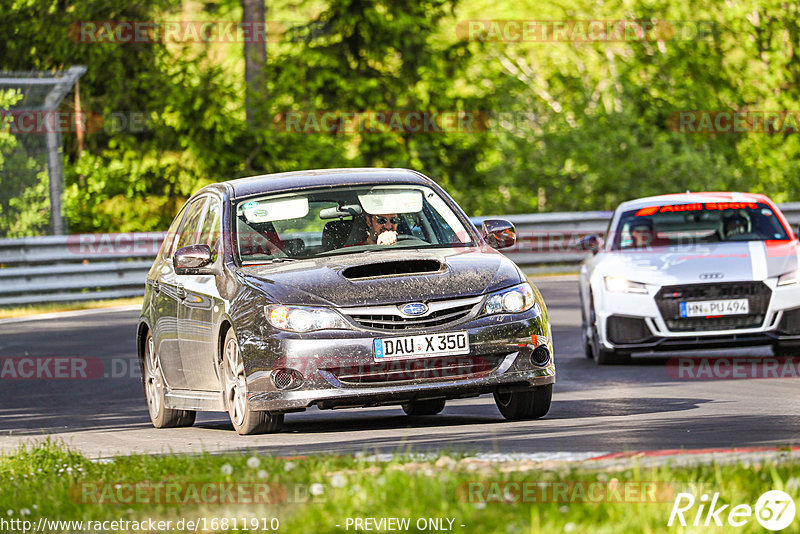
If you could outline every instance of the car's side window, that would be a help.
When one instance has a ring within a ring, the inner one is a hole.
[[[220,203],[217,199],[211,198],[208,209],[203,225],[202,231],[198,243],[202,244],[206,244],[210,247],[212,251],[218,251],[219,241],[221,233],[220,228],[222,207]]]
[[[186,212],[186,206],[181,208],[181,209],[168,230],[161,248],[161,257],[166,259],[171,258],[174,251],[174,247],[178,233],[179,228],[183,219],[184,219]]]
[[[199,243],[200,231],[202,228],[203,217],[206,211],[205,209],[208,199],[206,196],[194,202],[189,208],[179,231],[179,236],[177,240],[176,250],[183,247]]]

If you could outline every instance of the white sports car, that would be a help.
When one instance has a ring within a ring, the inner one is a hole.
[[[580,275],[583,333],[586,355],[600,364],[626,363],[634,351],[697,349],[770,344],[777,355],[800,352],[800,276],[798,270],[799,243],[785,217],[770,199],[760,194],[708,192],[665,195],[624,202],[614,212],[605,241],[598,236],[587,236],[581,242],[582,247],[593,252],[582,264]]]

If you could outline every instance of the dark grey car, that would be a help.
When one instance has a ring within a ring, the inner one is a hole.
[[[456,203],[433,181],[419,173],[401,169],[339,169],[286,173],[241,179],[207,186],[193,196],[179,212],[149,273],[137,337],[145,393],[152,422],[158,428],[192,425],[198,410],[227,411],[239,434],[279,431],[285,414],[315,406],[323,409],[400,404],[408,415],[439,414],[447,400],[491,393],[505,418],[541,418],[549,409],[555,377],[551,331],[543,298],[514,263],[494,249],[515,244],[514,226],[503,220],[486,220],[479,234]],[[379,224],[385,224],[377,244],[372,244]]]

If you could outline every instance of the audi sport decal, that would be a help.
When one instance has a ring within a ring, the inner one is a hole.
[[[677,204],[673,205],[653,206],[642,208],[636,212],[636,216],[649,216],[658,213],[689,212],[690,211],[711,211],[749,209],[757,209],[758,205],[756,202],[710,202],[706,203]]]

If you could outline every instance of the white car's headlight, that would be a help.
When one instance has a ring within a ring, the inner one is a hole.
[[[795,270],[788,273],[781,275],[778,279],[777,285],[781,286],[798,283],[800,280],[800,270]]]
[[[528,282],[525,282],[516,286],[490,294],[485,303],[482,313],[487,314],[510,313],[518,313],[526,311],[532,308],[535,304],[535,299],[533,290]]]
[[[634,282],[619,276],[607,276],[604,278],[606,289],[611,292],[628,293],[637,293],[646,294],[647,290],[646,285],[638,282]]]
[[[348,325],[338,313],[330,309],[298,306],[269,305],[264,307],[268,322],[274,327],[283,330],[295,332],[306,332],[329,329],[349,329]]]

